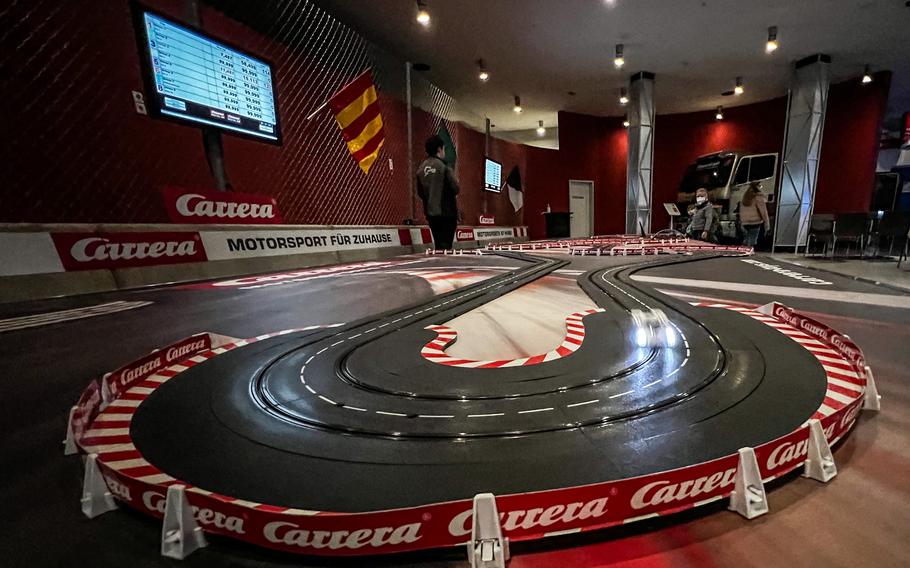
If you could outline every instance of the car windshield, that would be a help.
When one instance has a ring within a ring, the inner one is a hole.
[[[735,160],[733,155],[719,157],[715,156],[700,158],[687,169],[680,187],[680,193],[690,193],[702,187],[709,189],[726,186]]]

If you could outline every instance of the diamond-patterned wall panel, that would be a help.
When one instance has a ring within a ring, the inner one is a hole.
[[[158,190],[165,185],[204,189],[213,187],[198,129],[141,116],[134,112],[131,91],[142,89],[138,55],[127,1],[36,0],[13,3],[0,13],[0,57],[3,137],[2,184],[0,191],[0,222],[164,222],[166,218]],[[404,63],[383,52],[306,0],[270,0],[254,3],[238,0],[212,0],[200,8],[204,31],[274,63],[279,110],[285,135],[284,146],[277,147],[224,135],[228,179],[236,191],[275,196],[288,223],[337,224],[373,224],[400,223],[410,215],[408,174]],[[368,175],[364,175],[348,153],[330,111],[324,110],[308,121],[305,117],[368,66],[373,68],[386,134],[385,146]],[[436,115],[416,121],[424,112],[415,108],[415,154],[421,156],[423,138],[438,127],[438,117],[448,118],[454,101],[425,80],[419,87],[421,106]],[[155,0],[148,3],[171,17],[185,21],[186,3],[179,0]]]

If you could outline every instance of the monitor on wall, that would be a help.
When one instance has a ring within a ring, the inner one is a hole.
[[[188,26],[134,3],[133,16],[146,90],[146,106],[150,115],[204,128],[208,127],[273,144],[281,144],[282,135],[275,94],[273,66],[268,62],[206,35]]]
[[[486,158],[485,163],[484,188],[487,191],[500,193],[502,189],[502,164],[492,159]]]

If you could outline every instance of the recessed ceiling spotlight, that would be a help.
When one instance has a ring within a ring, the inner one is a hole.
[[[425,27],[429,25],[431,18],[426,6],[426,2],[423,0],[416,0],[417,8],[417,12],[416,19],[418,23]]]
[[[522,112],[522,108],[520,98],[517,94],[514,97],[514,102],[513,111],[516,113],[520,113]]]
[[[627,128],[630,126],[630,122],[628,118],[629,117],[625,117],[622,124],[623,124],[623,127]]]
[[[625,63],[624,58],[624,49],[623,44],[616,44],[615,49],[614,60],[613,60],[615,68],[619,69],[623,67]]]
[[[871,74],[870,67],[869,65],[865,65],[862,80],[861,79],[862,84],[868,84],[872,82],[873,78]]]
[[[744,92],[743,82],[742,77],[736,77],[736,81],[734,90],[734,94],[737,95],[742,95]]]
[[[779,43],[777,37],[778,29],[777,31],[777,26],[770,26],[768,29],[768,38],[766,44],[765,49],[767,53],[771,53],[778,49]]]
[[[546,130],[543,125],[543,120],[539,120],[538,122],[539,126],[536,130],[537,135],[540,137],[544,136],[546,132]]]
[[[478,77],[480,81],[484,82],[488,81],[490,76],[485,66],[482,58],[477,61],[478,69]]]
[[[629,101],[626,88],[624,87],[620,89],[620,94],[619,101],[621,105],[626,105]]]
[[[715,119],[719,121],[724,119],[723,111],[723,107],[722,106],[718,106],[716,110]]]

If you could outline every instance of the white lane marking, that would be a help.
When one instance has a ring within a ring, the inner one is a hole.
[[[324,347],[315,354],[318,355],[319,355],[328,350],[328,347]]]
[[[311,356],[306,360],[305,365],[310,363],[315,357],[316,356]]]
[[[317,394],[315,390],[308,384],[305,385],[305,386],[309,392],[310,392],[313,394]]]
[[[635,392],[631,390],[625,392],[610,396],[609,398],[612,399],[627,395],[632,393]]]
[[[371,328],[365,331],[364,333],[370,333],[376,330],[377,328],[375,327],[373,328]]]
[[[390,416],[403,417],[407,417],[407,414],[392,412],[382,411],[378,410],[374,412],[377,414]]]
[[[552,407],[547,407],[545,408],[532,409],[528,410],[518,411],[518,414],[523,414],[536,413],[550,411],[554,410],[554,408]]]
[[[350,339],[354,339],[363,335],[362,333],[358,333],[358,334],[350,336],[346,339],[352,340]]]
[[[330,347],[334,347],[343,343],[344,343],[345,340],[343,339],[341,340],[331,344]]]
[[[599,402],[599,399],[592,399],[592,400],[576,403],[566,405],[568,409],[569,408],[573,408],[576,407],[595,403]]]
[[[685,287],[744,292],[756,294],[762,294],[819,300],[867,305],[876,305],[895,308],[910,309],[910,296],[815,289],[716,281],[639,275],[632,275],[633,279],[644,282]]]
[[[470,418],[490,417],[499,416],[503,416],[506,414],[504,413],[488,413],[486,414],[468,414],[467,417]]]
[[[133,302],[121,301],[117,301],[96,305],[31,315],[14,317],[0,320],[0,333],[35,327],[67,322],[81,319],[126,311],[154,304],[150,301],[137,301]]]
[[[660,379],[656,380],[643,386],[642,388],[647,388],[661,382],[662,380],[663,379]]]
[[[427,415],[421,414],[417,416],[420,418],[434,418],[443,419],[454,418],[454,415]]]
[[[342,409],[343,408],[350,410],[362,412],[366,412],[368,410],[367,409],[346,405],[342,405]]]
[[[336,402],[322,395],[317,395],[318,397],[319,398],[326,402],[330,404],[334,405],[338,404]]]

